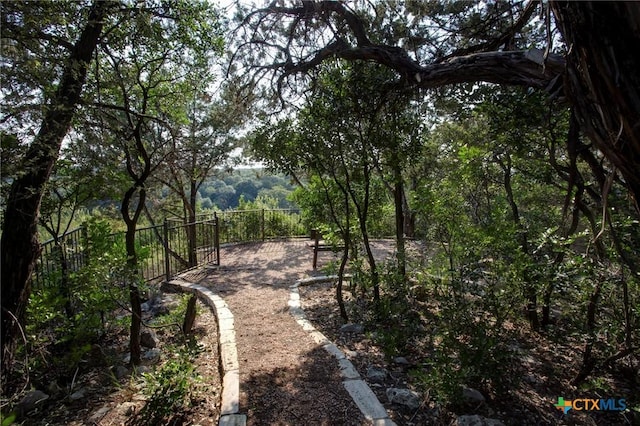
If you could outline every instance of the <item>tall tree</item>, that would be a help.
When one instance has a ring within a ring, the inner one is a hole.
[[[8,2],[2,2],[2,39],[13,40],[17,56],[23,55],[37,61],[39,56],[30,48],[40,43],[53,45],[56,49],[66,51],[63,70],[52,76],[58,87],[48,87],[51,92],[44,91],[41,96],[44,111],[39,129],[22,160],[21,174],[15,178],[6,204],[0,248],[1,252],[2,304],[1,350],[3,378],[10,371],[18,328],[23,326],[30,290],[29,282],[40,248],[37,236],[38,214],[45,186],[55,163],[63,140],[69,129],[84,86],[88,67],[100,38],[105,20],[113,3],[97,0],[87,11],[85,21],[77,26],[82,29],[74,43],[56,34],[34,25],[29,7],[24,8]],[[45,16],[50,4],[35,5]]]
[[[103,128],[105,148],[114,147],[123,154],[125,171],[131,181],[123,196],[120,211],[126,226],[126,246],[130,276],[129,288],[132,313],[130,344],[132,364],[140,364],[141,299],[137,285],[139,262],[135,239],[137,226],[147,203],[147,189],[153,173],[172,152],[171,137],[186,120],[187,111],[198,85],[208,85],[211,81],[209,68],[221,47],[216,10],[202,3],[135,8],[131,13],[131,18],[112,31],[100,50],[101,55],[96,66],[96,85],[97,101],[93,103]]]
[[[245,58],[255,71],[252,77],[271,75],[274,89],[281,93],[290,88],[286,83],[289,75],[312,75],[319,64],[333,57],[352,61],[375,61],[396,71],[396,79],[388,83],[414,90],[433,88],[457,83],[482,81],[499,84],[524,86],[547,91],[554,95],[569,95],[583,130],[619,171],[635,199],[640,198],[640,148],[637,125],[640,120],[640,71],[640,59],[635,53],[640,37],[637,23],[640,16],[640,2],[553,1],[542,5],[534,1],[506,3],[441,2],[390,2],[349,4],[334,1],[302,2],[288,7],[276,3],[245,13],[240,30],[247,32],[236,56]],[[547,36],[540,37],[541,31],[531,32],[537,7],[544,7],[546,12]],[[566,49],[556,54],[553,50],[554,29],[550,10],[558,23],[558,28],[564,37]],[[264,57],[273,58],[265,64]]]
[[[588,1],[583,2],[551,1],[550,5],[569,50],[566,71],[563,75],[567,94],[573,106],[581,129],[605,155],[620,173],[635,199],[636,209],[639,213],[640,191],[640,135],[640,58],[635,52],[640,41],[640,3],[621,1],[608,2]]]
[[[217,12],[207,3],[162,2],[150,0],[145,2],[112,1],[80,2],[2,2],[2,48],[3,96],[9,103],[1,122],[3,134],[18,139],[17,147],[27,146],[17,174],[12,177],[12,188],[6,203],[1,247],[2,291],[2,369],[8,369],[18,328],[24,324],[24,313],[30,292],[29,279],[39,252],[36,224],[44,188],[57,158],[62,142],[70,127],[78,105],[94,105],[101,102],[94,97],[99,88],[96,78],[100,73],[99,60],[109,48],[122,55],[147,42],[147,53],[160,46],[165,47],[184,63],[210,59],[206,52],[216,52],[221,45],[221,37],[216,29],[217,19],[208,19]],[[124,28],[146,27],[146,33],[136,33],[139,37],[123,38]],[[41,122],[39,133],[31,131],[37,121]],[[129,111],[126,105],[115,105],[122,112]],[[201,69],[208,67],[209,63],[200,62]],[[83,87],[88,94],[81,100]],[[177,76],[183,70],[176,68]],[[202,54],[189,56],[195,51]],[[183,49],[188,44],[192,49]]]
[[[233,162],[231,156],[238,143],[229,133],[242,122],[243,112],[243,105],[235,102],[229,91],[223,99],[212,100],[217,94],[197,91],[193,93],[193,99],[186,104],[185,120],[172,125],[169,151],[155,179],[177,196],[180,201],[181,211],[173,215],[183,218],[187,224],[188,254],[187,266],[196,266],[195,249],[196,245],[195,224],[197,217],[197,204],[199,190],[207,179],[213,175],[215,171],[230,166]]]

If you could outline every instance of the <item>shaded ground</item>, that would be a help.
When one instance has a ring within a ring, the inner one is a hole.
[[[43,391],[50,397],[24,417],[15,424],[30,425],[99,425],[103,426],[122,425],[150,425],[149,417],[144,416],[144,409],[147,399],[143,391],[145,381],[143,373],[152,373],[173,357],[177,347],[186,347],[177,326],[170,327],[155,329],[158,340],[156,349],[158,356],[143,360],[143,364],[136,373],[126,367],[125,358],[128,352],[128,337],[125,330],[113,340],[101,342],[79,365],[69,383],[47,382],[46,373],[30,385]],[[197,355],[193,356],[194,376],[199,376],[198,384],[191,389],[191,397],[184,409],[178,410],[157,424],[192,425],[216,425],[219,416],[221,380],[219,372],[218,336],[215,315],[202,303],[198,301],[198,315],[192,331],[192,340],[197,346]],[[176,296],[166,294],[164,298],[173,308]],[[152,316],[144,312],[145,321],[152,321]],[[143,348],[144,353],[149,353],[149,348]]]
[[[221,268],[194,270],[186,279],[208,286],[226,301],[234,316],[240,369],[241,412],[248,414],[248,425],[363,425],[368,424],[342,385],[336,361],[313,341],[288,312],[289,286],[299,279],[324,273],[312,270],[312,251],[307,240],[294,240],[286,242],[269,242],[228,246],[221,250]],[[576,390],[567,384],[575,374],[579,358],[580,336],[552,340],[553,336],[532,335],[521,326],[517,347],[519,354],[510,365],[504,365],[505,373],[513,377],[513,385],[505,397],[498,398],[487,391],[487,402],[453,412],[437,405],[431,400],[428,389],[417,389],[414,383],[415,372],[420,370],[432,354],[421,349],[406,353],[408,365],[387,358],[374,340],[374,329],[358,334],[339,333],[341,323],[331,283],[300,288],[302,305],[315,327],[341,347],[365,379],[371,366],[386,368],[389,373],[383,382],[369,382],[397,425],[451,425],[460,414],[478,414],[500,420],[509,425],[587,425],[640,424],[632,415],[604,415],[579,413],[565,418],[553,406],[559,396],[574,398],[624,397],[637,401],[640,390],[637,379],[616,372],[602,377],[604,392]],[[69,401],[69,392],[46,403],[23,424],[113,425],[134,423],[144,404],[139,378],[128,375],[114,382],[111,371],[94,370],[78,374],[74,389],[87,388],[87,396],[77,401]],[[205,383],[194,399],[192,406],[175,419],[175,424],[196,425],[212,425],[218,423],[220,384],[215,317],[202,306],[196,324],[197,340],[204,346],[195,364]],[[387,402],[385,389],[392,386],[413,388],[422,391],[423,403],[418,409],[408,410]],[[381,259],[391,254],[391,243],[375,243],[376,255]],[[113,345],[115,353],[107,355],[121,357],[126,350],[126,335]],[[160,347],[170,348],[175,335],[162,332]],[[318,260],[322,268],[335,256],[329,252],[322,252]]]
[[[274,242],[236,245],[223,248],[221,252],[221,268],[210,273],[200,284],[205,285],[224,298],[234,315],[240,371],[241,412],[248,414],[248,425],[362,425],[367,423],[342,385],[336,361],[309,337],[294,320],[288,311],[289,286],[299,279],[314,273],[311,267],[312,252],[306,240],[294,240],[286,243]]]

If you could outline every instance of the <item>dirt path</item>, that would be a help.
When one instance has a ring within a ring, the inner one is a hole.
[[[307,240],[295,240],[286,242],[272,242],[237,245],[221,249],[221,268],[210,273],[199,283],[210,288],[225,300],[234,315],[240,373],[240,411],[248,415],[248,425],[361,425],[368,424],[342,384],[336,361],[314,341],[295,321],[288,311],[289,286],[299,279],[315,275],[311,267],[312,253]]]

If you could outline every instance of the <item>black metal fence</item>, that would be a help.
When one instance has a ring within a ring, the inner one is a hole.
[[[192,267],[205,263],[219,265],[219,244],[216,218],[191,223],[183,223],[182,221],[168,220],[162,225],[136,229],[136,245],[139,258],[140,273],[146,282],[152,282],[164,278],[168,279],[173,275]],[[75,272],[88,263],[90,254],[87,232],[83,226],[65,234],[56,240],[52,239],[43,243],[43,248],[32,278],[32,284],[38,286],[57,283],[57,277],[62,275],[64,270],[69,273]],[[111,235],[113,242],[124,250],[125,232]],[[189,235],[193,235],[193,244],[189,244]]]
[[[214,217],[186,224],[179,220],[169,218],[165,223],[164,230],[165,234],[164,238],[166,242],[164,261],[164,267],[166,279],[191,267],[204,264],[220,265],[220,246],[218,220]]]
[[[49,281],[55,282],[57,276],[62,274],[65,268],[70,272],[76,271],[87,264],[88,259],[87,246],[87,236],[85,228],[81,227],[68,232],[56,239],[52,239],[42,244],[42,250],[32,277],[32,283],[36,285],[41,285]]]
[[[148,283],[164,278],[168,280],[172,276],[192,267],[204,264],[220,265],[220,244],[259,241],[276,238],[306,236],[306,230],[302,223],[300,212],[295,209],[281,209],[271,210],[261,209],[259,210],[226,211],[196,216],[196,222],[187,223],[179,219],[167,219],[163,225],[141,228],[136,230],[136,243],[140,256],[140,273]],[[38,286],[56,283],[56,275],[61,275],[64,269],[70,273],[77,271],[88,263],[90,253],[87,233],[85,228],[81,227],[67,233],[55,240],[46,241],[32,277],[33,285]],[[112,234],[113,241],[124,247],[125,233]]]
[[[296,209],[256,209],[254,210],[238,210],[217,212],[213,215],[218,220],[221,243],[236,243],[241,242],[264,241],[268,239],[288,237],[299,237],[308,235],[308,231],[302,222],[300,211]]]

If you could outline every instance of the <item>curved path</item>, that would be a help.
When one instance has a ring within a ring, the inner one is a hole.
[[[304,278],[319,275],[311,269],[312,253],[307,240],[294,240],[283,242],[266,242],[229,246],[221,250],[221,267],[188,279],[218,296],[233,315],[239,372],[239,413],[247,415],[247,425],[369,425],[375,422],[364,416],[346,389],[338,362],[323,346],[327,342],[320,342],[302,328],[289,311],[290,288]]]

